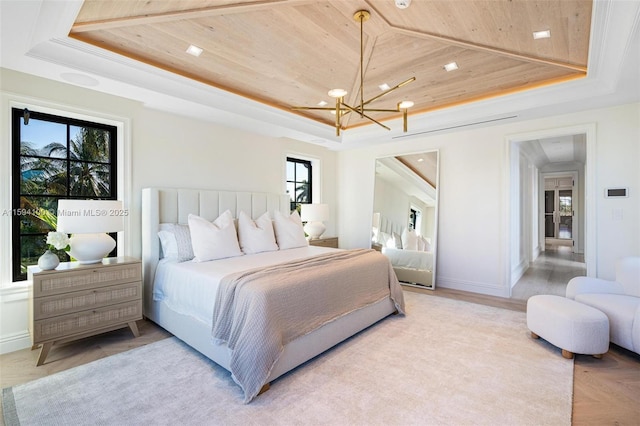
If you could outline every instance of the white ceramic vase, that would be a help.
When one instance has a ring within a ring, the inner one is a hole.
[[[38,267],[42,270],[51,270],[56,268],[60,263],[57,255],[49,250],[46,250],[44,254],[38,259]]]

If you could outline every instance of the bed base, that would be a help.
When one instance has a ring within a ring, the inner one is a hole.
[[[390,297],[345,315],[327,324],[312,332],[298,338],[286,345],[283,352],[274,366],[265,384],[268,390],[268,384],[282,375],[320,354],[357,333],[390,315],[397,311]],[[230,352],[226,345],[214,345],[211,333],[211,326],[189,316],[178,313],[168,308],[164,302],[156,302],[154,311],[156,315],[150,319],[225,369],[230,371]]]
[[[432,271],[428,270],[412,269],[408,268],[394,267],[394,270],[398,279],[402,285],[407,285],[409,286],[434,290],[433,276]]]

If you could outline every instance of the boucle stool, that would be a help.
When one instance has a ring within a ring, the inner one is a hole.
[[[589,354],[599,358],[609,350],[609,324],[608,317],[602,312],[594,308],[564,297],[552,295],[537,295],[529,298],[527,302],[527,325],[533,338],[541,337],[550,343],[562,349],[563,357],[571,359],[575,353],[582,354]]]

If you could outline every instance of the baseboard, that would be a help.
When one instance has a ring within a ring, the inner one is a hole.
[[[31,337],[27,329],[25,331],[4,336],[0,340],[0,355],[24,349],[31,347]]]
[[[440,287],[454,290],[458,290],[486,295],[498,297],[509,298],[510,296],[510,289],[480,282],[467,281],[438,277],[436,279],[436,288]]]

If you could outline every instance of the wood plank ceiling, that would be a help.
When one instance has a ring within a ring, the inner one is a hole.
[[[269,1],[235,0],[85,0],[70,33],[71,37],[155,66],[287,111],[293,106],[315,106],[321,101],[336,104],[327,94],[329,89],[340,88],[348,91],[345,102],[359,106],[360,68],[360,24],[353,19],[354,12],[362,9],[370,11],[371,17],[364,25],[364,99],[381,94],[379,84],[393,86],[413,76],[417,80],[368,105],[373,108],[394,109],[401,100],[412,100],[415,104],[409,115],[585,77],[587,69],[592,1],[585,0],[414,0],[406,10],[397,8],[393,0],[275,0]],[[336,117],[325,111],[290,111],[332,126]],[[343,129],[372,123],[356,114],[348,114],[343,121]],[[205,50],[199,58],[188,55],[185,51],[191,43]],[[401,117],[400,113],[371,113],[379,121]],[[550,29],[551,38],[534,40],[532,32]],[[448,73],[443,66],[455,61],[460,69]]]

